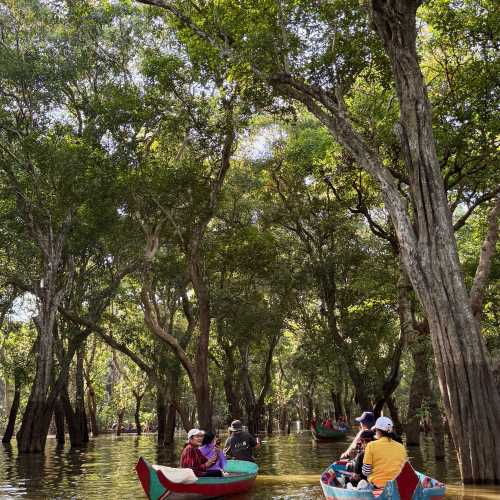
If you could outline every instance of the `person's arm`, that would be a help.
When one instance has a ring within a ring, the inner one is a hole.
[[[190,468],[194,470],[206,471],[210,466],[214,464],[218,456],[216,455],[210,459],[208,459],[198,450],[192,447],[187,447],[183,452],[181,459],[181,466],[186,468]]]
[[[232,456],[231,453],[231,445],[230,441],[231,437],[227,438],[225,443],[224,446],[223,450],[226,456]]]
[[[254,435],[249,434],[249,444],[251,448],[258,448],[260,445],[259,439],[253,436]]]
[[[346,451],[342,453],[341,458],[348,458],[355,449],[358,443],[360,436],[363,431],[364,430],[359,430],[357,434]]]

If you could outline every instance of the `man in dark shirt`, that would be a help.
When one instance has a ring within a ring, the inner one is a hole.
[[[226,441],[224,448],[226,455],[238,460],[242,460],[254,462],[253,453],[253,449],[260,446],[258,439],[257,439],[249,433],[243,430],[242,423],[240,420],[234,420],[228,430],[232,433]]]

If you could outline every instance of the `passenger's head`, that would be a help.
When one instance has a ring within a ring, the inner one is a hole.
[[[361,416],[355,419],[359,423],[361,428],[366,430],[370,430],[374,424],[375,422],[374,414],[370,411],[364,411]]]
[[[375,435],[374,431],[370,430],[365,430],[361,433],[360,437],[360,441],[363,449],[365,448],[368,443],[374,440]]]
[[[392,439],[394,435],[393,432],[393,423],[391,419],[385,416],[381,416],[376,420],[375,425],[371,428],[376,434],[376,438],[378,439],[381,437],[387,437]]]
[[[238,432],[242,430],[243,426],[241,421],[239,420],[234,420],[229,428],[229,431],[234,432]]]
[[[187,437],[189,444],[194,445],[192,446],[198,447],[202,445],[202,443],[204,435],[204,431],[200,430],[201,429],[194,428],[189,431]]]
[[[213,432],[209,431],[206,431],[203,437],[202,444],[203,446],[214,443],[216,438],[215,434]]]

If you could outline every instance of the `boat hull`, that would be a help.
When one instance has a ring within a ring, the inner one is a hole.
[[[351,490],[333,486],[326,484],[321,479],[320,482],[326,500],[431,500],[444,500],[446,487],[434,479],[429,478],[432,486],[424,488],[422,482],[426,476],[424,474],[414,471],[409,464],[402,469],[410,481],[414,481],[414,483],[405,485],[399,477],[394,480],[388,482],[386,486],[383,490],[372,491],[368,490]],[[337,466],[333,463],[325,472],[332,469],[338,474],[345,472],[345,466]]]
[[[232,473],[230,477],[201,477],[193,484],[174,483],[168,480],[166,476],[160,471],[153,468],[142,456],[137,463],[136,470],[147,497],[151,500],[178,499],[201,499],[221,497],[234,494],[246,492],[253,487],[257,473],[258,467],[251,463],[254,473],[238,473],[238,465],[242,465],[242,468],[249,468],[249,463],[241,464],[241,461],[228,461],[229,468]]]
[[[314,440],[320,442],[327,442],[342,441],[345,437],[348,431],[335,431],[331,430],[319,429],[311,427],[311,432]]]

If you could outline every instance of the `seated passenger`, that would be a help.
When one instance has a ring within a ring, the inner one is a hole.
[[[360,429],[358,433],[355,437],[346,451],[342,453],[341,458],[354,458],[361,449],[360,437],[361,433],[365,430],[371,430],[371,429],[375,422],[374,414],[370,411],[366,411],[360,416],[355,419],[360,425]]]
[[[224,452],[218,448],[216,443],[217,439],[214,433],[210,431],[206,431],[204,435],[200,452],[208,459],[213,457],[217,457],[216,461],[213,465],[209,467],[208,471],[219,471],[223,472],[227,462]]]
[[[384,488],[388,481],[395,478],[399,473],[407,458],[407,454],[404,446],[396,440],[397,436],[393,432],[393,424],[391,419],[387,417],[379,417],[372,429],[375,431],[376,440],[367,444],[364,455],[362,470],[363,474],[368,477],[369,482],[377,488]]]
[[[323,427],[326,429],[331,430],[333,429],[333,424],[331,418],[328,417],[323,423]]]
[[[180,467],[185,468],[191,468],[197,477],[206,476],[221,476],[222,474],[221,470],[215,471],[209,471],[209,468],[216,463],[218,457],[218,453],[207,459],[201,452],[199,448],[201,447],[204,435],[204,431],[197,429],[191,429],[188,433],[188,441],[182,452],[180,459]]]
[[[310,423],[310,427],[316,430],[317,428],[317,418],[318,417],[314,416],[311,421]]]
[[[361,450],[353,460],[347,466],[348,470],[353,472],[350,480],[351,484],[356,485],[359,481],[363,480],[367,480],[367,477],[363,474],[362,470],[364,455],[367,444],[373,441],[375,433],[370,430],[364,430],[360,436]]]

